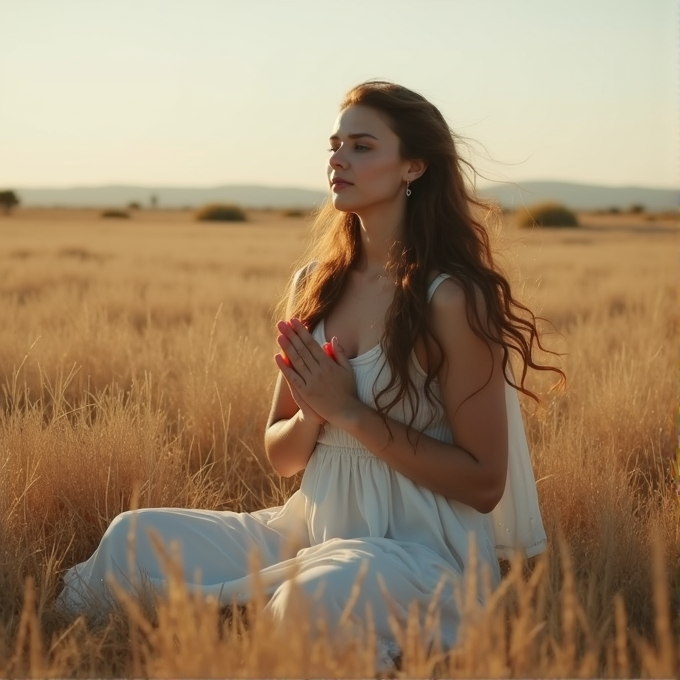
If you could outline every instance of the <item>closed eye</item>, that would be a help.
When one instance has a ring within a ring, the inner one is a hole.
[[[370,146],[359,144],[354,145],[354,150],[359,151],[365,151],[370,150]],[[332,147],[328,149],[328,152],[333,153],[337,151],[339,147],[335,147],[335,148]]]

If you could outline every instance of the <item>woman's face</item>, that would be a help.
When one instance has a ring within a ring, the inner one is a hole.
[[[327,171],[334,208],[346,212],[358,212],[382,204],[391,203],[403,196],[406,188],[405,179],[410,162],[401,158],[399,150],[399,138],[375,110],[367,106],[353,105],[342,111],[336,120],[330,139],[330,154]]]

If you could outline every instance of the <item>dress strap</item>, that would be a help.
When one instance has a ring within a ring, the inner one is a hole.
[[[449,278],[451,278],[450,274],[445,273],[441,273],[433,280],[428,289],[427,301],[430,302],[436,290],[443,281]]]

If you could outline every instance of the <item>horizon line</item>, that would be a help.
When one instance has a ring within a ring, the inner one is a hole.
[[[157,189],[179,189],[198,190],[217,189],[226,187],[233,188],[250,188],[273,189],[308,191],[318,193],[325,193],[326,189],[303,186],[281,185],[274,185],[266,183],[230,183],[193,185],[195,184],[150,184],[119,182],[103,182],[95,184],[39,185],[13,185],[3,182],[2,184],[8,188],[16,191],[27,190],[62,190],[116,188]],[[627,189],[632,188],[680,192],[678,186],[651,185],[635,183],[613,184],[606,184],[584,181],[552,179],[526,179],[513,181],[509,180],[486,180],[478,186],[484,187],[498,185],[514,185],[521,189],[523,184],[547,183],[618,189]]]

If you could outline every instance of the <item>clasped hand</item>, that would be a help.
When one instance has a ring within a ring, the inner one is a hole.
[[[278,321],[277,328],[280,334],[276,340],[284,353],[275,355],[275,360],[290,388],[292,395],[302,412],[303,417],[315,420],[320,424],[327,422],[331,423],[346,415],[357,402],[355,377],[349,360],[335,337],[323,349],[303,324],[294,318],[289,321]]]

